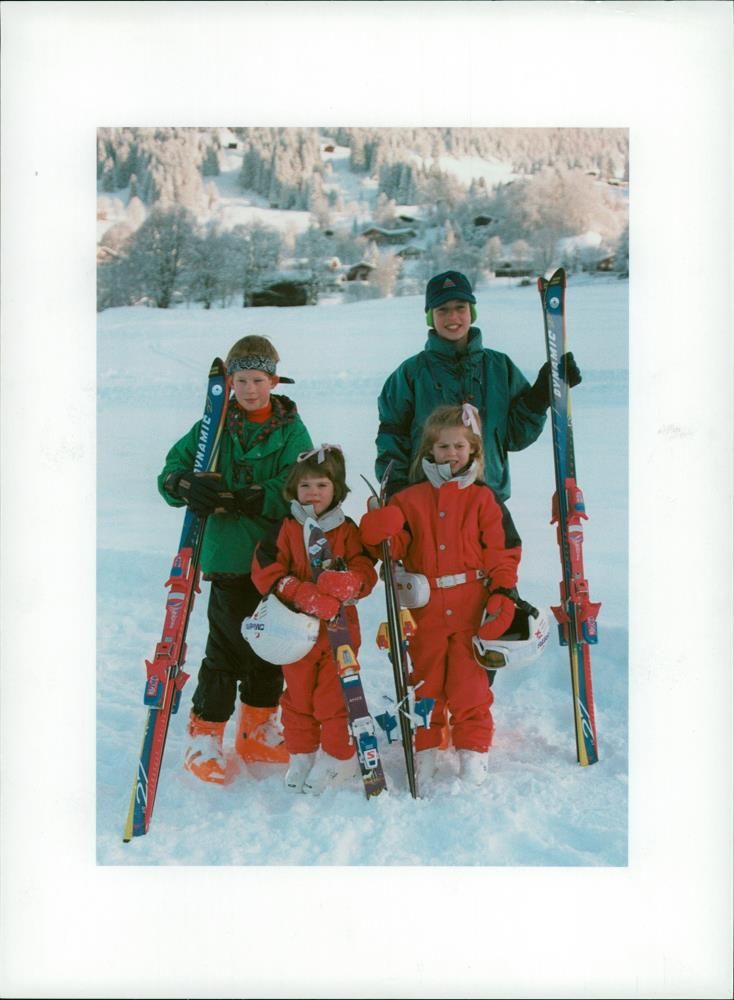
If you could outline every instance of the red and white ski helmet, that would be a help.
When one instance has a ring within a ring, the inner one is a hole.
[[[242,630],[243,636],[257,655],[268,662],[277,665],[292,663],[307,655],[315,644],[318,637],[320,624],[318,619],[309,615],[293,611],[280,601],[274,594],[270,594],[259,603],[252,616],[245,619]]]
[[[472,641],[475,661],[486,670],[494,670],[506,667],[516,667],[528,665],[537,659],[543,652],[550,634],[550,612],[546,608],[537,609],[522,600],[517,608],[511,626],[504,634],[496,639],[485,640],[475,636]]]

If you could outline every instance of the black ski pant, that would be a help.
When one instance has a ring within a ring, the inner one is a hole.
[[[208,607],[209,632],[205,652],[198,675],[198,682],[192,698],[193,709],[196,715],[209,722],[223,722],[229,720],[235,708],[238,683],[240,700],[254,707],[271,707],[277,705],[283,690],[283,670],[259,658],[242,636],[242,625],[245,618],[253,613],[261,598],[250,577],[243,576],[212,579]]]

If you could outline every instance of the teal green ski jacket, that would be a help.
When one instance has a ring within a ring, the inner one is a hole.
[[[481,416],[485,457],[484,481],[494,490],[500,500],[505,501],[510,497],[511,488],[508,453],[525,449],[541,435],[547,417],[530,409],[522,398],[531,385],[506,354],[483,347],[481,329],[471,326],[465,350],[441,337],[431,328],[423,351],[405,360],[387,379],[378,398],[379,427],[376,442],[377,447],[376,474],[380,480],[390,460],[395,461],[390,476],[389,494],[408,485],[410,466],[418,450],[423,426],[430,413],[440,405],[470,403],[477,407]]]
[[[261,514],[214,514],[208,517],[202,546],[201,569],[204,574],[249,574],[256,545],[288,511],[289,506],[282,493],[287,473],[300,452],[312,449],[311,437],[297,412],[296,404],[286,396],[271,394],[272,416],[264,423],[248,422],[234,399],[230,402],[222,439],[217,469],[221,473],[225,487],[234,490],[253,485],[261,485],[265,494]],[[158,490],[169,505],[182,507],[184,502],[172,496],[164,489],[164,482],[170,473],[193,469],[200,424],[199,420],[168,452],[163,469],[158,478]]]

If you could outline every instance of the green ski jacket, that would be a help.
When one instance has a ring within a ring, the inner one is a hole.
[[[418,450],[424,423],[431,412],[440,405],[470,403],[477,407],[481,416],[485,457],[484,481],[492,487],[500,500],[507,501],[511,492],[508,452],[525,449],[541,435],[547,417],[530,409],[523,400],[523,395],[530,387],[529,382],[506,354],[483,347],[481,329],[471,326],[465,350],[461,350],[431,329],[423,351],[407,359],[387,378],[378,400],[379,426],[376,441],[377,448],[376,475],[381,478],[390,460],[394,461],[390,479],[390,494],[408,485],[410,466]]]
[[[265,423],[248,422],[244,417],[244,412],[233,399],[229,405],[219,456],[218,469],[227,488],[235,490],[251,485],[261,485],[264,492],[263,511],[257,515],[233,514],[214,514],[207,519],[201,554],[201,568],[204,575],[233,573],[249,575],[255,546],[288,511],[288,504],[281,492],[288,472],[300,453],[312,448],[310,436],[297,411],[295,403],[286,396],[271,394],[273,413]],[[168,452],[163,469],[158,478],[158,490],[169,505],[182,507],[184,502],[172,496],[166,491],[163,484],[170,473],[193,469],[200,424],[199,420]]]

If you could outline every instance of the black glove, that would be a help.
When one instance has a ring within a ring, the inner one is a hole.
[[[219,495],[219,506],[224,512],[240,514],[251,516],[261,513],[264,504],[265,494],[261,486],[249,486],[238,490],[223,492]]]
[[[539,414],[543,414],[550,404],[550,364],[547,360],[541,367],[535,382],[532,387],[525,392],[523,398],[530,409]],[[581,372],[574,359],[572,352],[567,352],[561,358],[559,363],[560,371],[565,374],[566,380],[570,388],[577,386],[582,380]]]
[[[181,500],[196,514],[203,517],[222,507],[221,494],[223,487],[221,477],[208,473],[198,473],[193,470],[170,473],[164,482],[164,487],[169,494]]]

